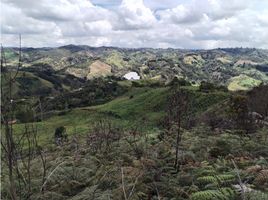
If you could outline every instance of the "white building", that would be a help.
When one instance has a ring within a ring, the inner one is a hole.
[[[130,72],[126,74],[123,76],[123,77],[128,80],[139,80],[140,78],[140,77],[137,72]]]

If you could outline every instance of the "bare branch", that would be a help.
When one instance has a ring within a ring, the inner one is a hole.
[[[44,183],[41,187],[40,192],[42,192],[43,191],[45,186],[50,178],[55,172],[59,167],[65,163],[67,162],[65,161],[61,163],[56,166],[51,172],[46,179]]]
[[[237,166],[233,159],[232,158],[232,163],[235,169],[235,171],[237,175],[240,187],[241,187],[241,190],[242,200],[246,200],[245,194],[244,185],[240,176],[238,167]]]
[[[124,199],[127,200],[127,195],[126,194],[124,180],[124,176],[123,167],[121,167],[121,174],[122,188],[124,196]]]

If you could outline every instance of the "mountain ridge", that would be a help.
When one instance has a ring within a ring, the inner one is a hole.
[[[142,48],[97,47],[93,47],[85,45],[71,45],[73,44],[59,47],[29,48],[22,48],[22,60],[24,68],[38,66],[50,66],[56,71],[62,71],[68,74],[71,74],[80,78],[92,78],[92,76],[87,76],[90,65],[97,61],[104,63],[111,67],[111,75],[121,78],[127,73],[133,71],[138,73],[142,79],[148,79],[157,78],[161,81],[167,82],[171,81],[174,77],[183,78],[191,82],[199,84],[203,81],[211,82],[222,85],[228,86],[235,77],[242,75],[247,78],[256,80],[266,84],[268,81],[267,70],[268,72],[268,50],[264,49],[248,48],[220,48],[207,50],[177,49],[170,48],[166,49]],[[7,56],[7,62],[9,66],[15,65],[18,55],[19,48],[5,48]]]

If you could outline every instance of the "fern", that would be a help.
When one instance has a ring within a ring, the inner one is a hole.
[[[254,181],[255,185],[260,186],[262,186],[268,183],[268,170],[262,170],[257,176]]]
[[[190,199],[193,200],[234,200],[236,197],[236,193],[230,188],[222,188],[218,190],[208,190],[197,192],[193,194],[192,195]]]
[[[246,200],[267,200],[268,198],[268,194],[266,193],[264,193],[260,191],[254,191],[246,193]]]
[[[217,178],[214,176],[205,176],[197,178],[198,185],[199,184],[205,186],[205,185],[210,184],[214,184],[218,182]]]
[[[205,169],[203,170],[197,175],[202,176],[215,175],[218,173],[213,169]]]
[[[70,200],[97,200],[108,199],[113,196],[109,190],[105,191],[103,191],[99,190],[97,185],[95,185],[90,187],[89,187],[83,190],[83,191],[76,195],[71,198]]]
[[[223,174],[221,175],[209,176],[205,176],[197,178],[197,181],[200,185],[205,186],[208,184],[217,185],[229,185],[229,184],[234,182],[235,180],[235,176],[231,174]]]
[[[54,200],[63,200],[69,198],[67,197],[62,195],[56,192],[46,192],[43,194],[38,193],[31,196],[31,200],[45,200],[49,199]]]
[[[217,182],[215,183],[210,183],[204,186],[206,187],[202,188],[206,190],[211,190],[218,189],[219,188],[219,184]]]
[[[237,194],[233,189],[227,187],[225,188],[221,188],[219,189],[222,194],[226,197],[228,197],[229,200],[236,199],[234,198],[238,195]]]
[[[233,183],[236,179],[234,175],[230,174],[224,174],[220,175],[216,176],[216,177],[221,184],[228,185],[231,183]]]
[[[190,199],[193,200],[227,200],[223,194],[217,190],[205,190],[207,191],[203,191],[197,192],[193,194],[192,195]]]

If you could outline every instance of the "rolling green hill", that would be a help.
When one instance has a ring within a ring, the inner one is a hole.
[[[170,81],[175,76],[184,78],[192,82],[199,83],[202,81],[207,81],[227,86],[231,82],[232,78],[241,75],[246,75],[261,82],[268,83],[267,75],[268,65],[268,51],[260,49],[239,48],[204,50],[159,49],[129,49],[110,47],[101,47],[97,48],[86,46],[67,45],[57,48],[23,48],[22,53],[24,67],[34,67],[37,65],[46,67],[82,78],[92,79],[92,76],[88,76],[91,64],[97,61],[111,69],[111,74],[117,77],[121,77],[129,71],[133,71],[138,72],[142,79],[158,77],[164,81]],[[14,48],[5,48],[8,65],[12,66],[16,65],[18,49]],[[253,85],[246,85],[244,88],[248,89]],[[233,87],[233,89],[241,89],[238,87]],[[94,69],[100,72],[101,69]],[[107,75],[106,71],[103,76]]]
[[[40,132],[40,137],[42,141],[46,143],[52,140],[55,129],[60,126],[65,126],[69,135],[72,135],[77,133],[82,134],[90,133],[89,132],[94,124],[95,123],[102,119],[106,119],[119,126],[125,129],[130,129],[136,127],[142,131],[151,131],[156,128],[161,129],[160,123],[166,113],[167,99],[170,94],[170,87],[159,87],[155,88],[147,87],[138,88],[134,87],[129,89],[129,91],[123,95],[118,97],[107,103],[95,106],[76,108],[65,111],[60,111],[56,112],[50,117],[41,122],[37,122],[36,124]],[[192,116],[201,114],[212,106],[221,102],[228,98],[229,94],[225,92],[211,92],[209,93],[199,92],[197,87],[181,87],[185,90],[189,92],[191,100],[191,108],[189,112]],[[16,124],[15,127],[18,134],[23,130],[25,124]]]

